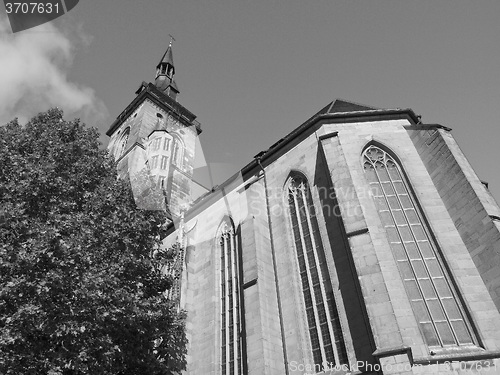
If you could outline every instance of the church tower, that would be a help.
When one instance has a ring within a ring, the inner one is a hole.
[[[111,137],[108,149],[118,163],[119,178],[130,178],[135,198],[139,208],[150,209],[164,209],[164,203],[152,200],[151,192],[162,190],[168,203],[168,209],[173,219],[180,216],[181,209],[192,200],[193,180],[193,172],[196,138],[201,132],[201,125],[195,120],[196,116],[178,102],[179,89],[174,79],[175,73],[171,42],[157,66],[154,83],[143,82],[136,92],[136,97],[116,119],[106,134]]]

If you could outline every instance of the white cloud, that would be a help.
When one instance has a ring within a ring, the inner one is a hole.
[[[18,116],[21,123],[25,122],[37,113],[56,106],[63,109],[67,118],[77,115],[94,126],[94,121],[104,120],[108,113],[103,103],[97,99],[92,89],[69,81],[67,75],[68,70],[72,63],[75,51],[74,44],[84,45],[89,43],[90,39],[81,29],[75,28],[71,34],[76,36],[71,38],[58,29],[50,22],[30,30],[12,34],[7,18],[0,17],[0,126]]]

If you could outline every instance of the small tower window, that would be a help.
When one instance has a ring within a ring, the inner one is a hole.
[[[168,151],[169,149],[169,147],[170,139],[166,138],[164,140],[163,150]]]
[[[155,151],[159,150],[161,143],[161,138],[155,138],[152,143],[152,149]]]
[[[153,169],[157,168],[158,164],[158,156],[154,156],[152,159],[151,169]]]
[[[162,156],[161,162],[161,166],[159,167],[163,170],[166,170],[168,165],[168,157],[166,156]]]

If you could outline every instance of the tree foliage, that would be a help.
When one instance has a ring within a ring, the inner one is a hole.
[[[129,181],[117,180],[115,163],[99,146],[97,130],[87,128],[77,120],[69,122],[64,120],[62,110],[52,109],[35,117],[23,127],[15,120],[0,129],[0,374],[20,374],[76,375],[83,374],[170,374],[185,368],[186,341],[183,316],[163,295],[172,283],[169,277],[161,274],[152,251],[159,247],[165,215],[163,211],[144,211],[136,208]]]

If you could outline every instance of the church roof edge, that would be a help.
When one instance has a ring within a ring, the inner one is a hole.
[[[316,123],[323,120],[348,119],[352,118],[380,116],[388,115],[393,116],[398,115],[409,116],[414,123],[418,125],[419,119],[412,109],[408,108],[404,109],[379,109],[350,102],[340,99],[336,99],[330,103],[287,135],[276,142],[268,149],[259,153],[261,162],[268,159],[286,145]],[[235,179],[241,175],[244,179],[253,169],[258,167],[258,162],[254,159],[221,184],[213,187],[211,191],[200,197],[186,214],[186,219],[192,217],[204,207],[205,203],[211,201],[211,197],[217,196],[226,187],[232,183]],[[335,112],[341,108],[344,108],[345,112]]]

